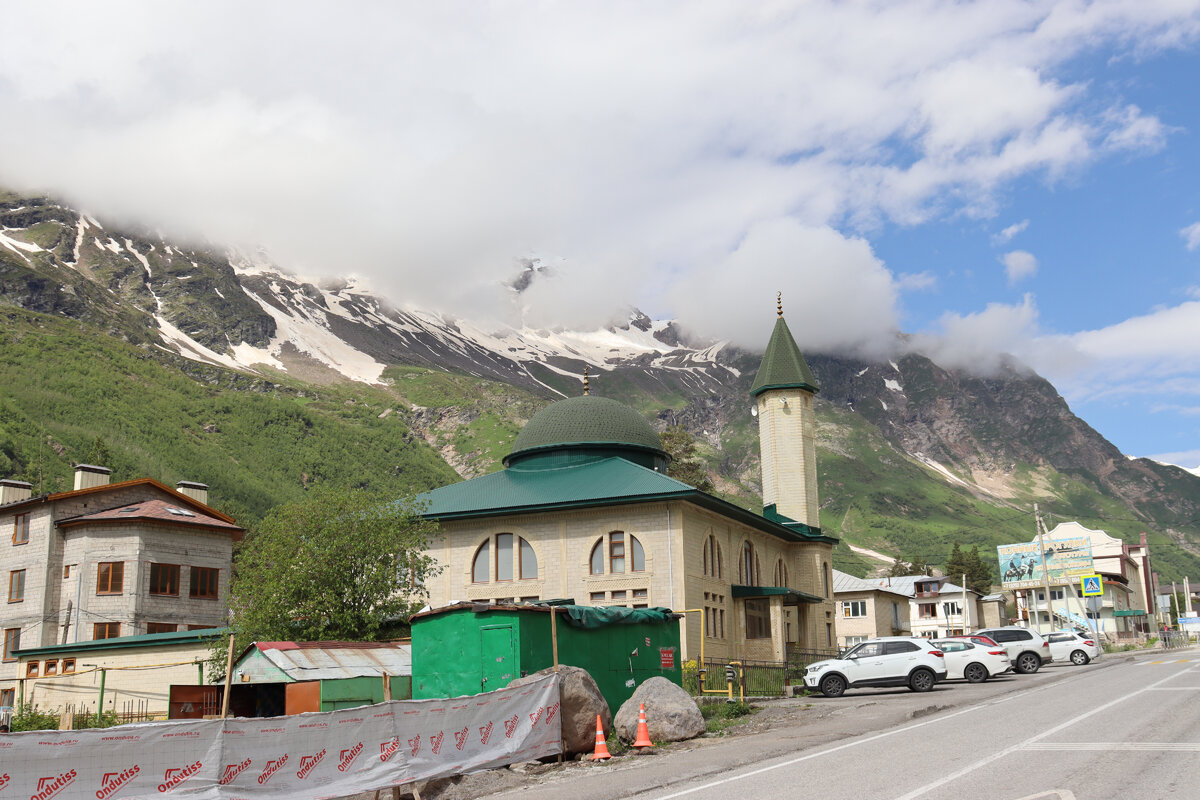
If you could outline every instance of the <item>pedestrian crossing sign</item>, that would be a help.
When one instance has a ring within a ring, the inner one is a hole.
[[[1082,576],[1081,581],[1081,594],[1086,597],[1103,595],[1103,585],[1102,576],[1098,575],[1090,575]]]

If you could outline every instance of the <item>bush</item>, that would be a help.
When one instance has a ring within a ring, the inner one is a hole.
[[[35,707],[22,705],[17,708],[12,715],[9,729],[13,732],[45,730],[57,730],[59,725],[59,714],[55,712],[41,712]]]

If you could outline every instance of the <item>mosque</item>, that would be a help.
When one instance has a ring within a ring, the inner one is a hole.
[[[427,492],[425,516],[440,522],[429,551],[444,569],[427,583],[433,608],[459,601],[502,603],[568,598],[585,605],[669,608],[686,614],[681,633],[682,658],[728,659],[783,661],[790,651],[835,649],[831,556],[836,539],[820,532],[816,469],[814,397],[819,387],[787,327],[780,304],[775,326],[750,392],[759,425],[764,510],[761,516],[666,476],[668,457],[650,423],[633,409],[610,398],[585,394],[554,402],[535,414],[518,435],[501,471]]]

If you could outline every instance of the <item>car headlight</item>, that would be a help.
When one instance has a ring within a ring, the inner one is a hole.
[[[807,673],[815,673],[820,671],[829,665],[823,663],[817,663],[819,664],[810,665],[806,670]]]

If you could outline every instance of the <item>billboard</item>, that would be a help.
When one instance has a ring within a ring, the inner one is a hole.
[[[1044,540],[1045,564],[1042,563],[1041,551],[1037,541],[998,546],[997,550],[1003,590],[1007,590],[1039,587],[1043,585],[1043,573],[1047,573],[1050,585],[1061,585],[1071,583],[1080,576],[1094,573],[1090,541],[1088,536],[1048,538]]]

